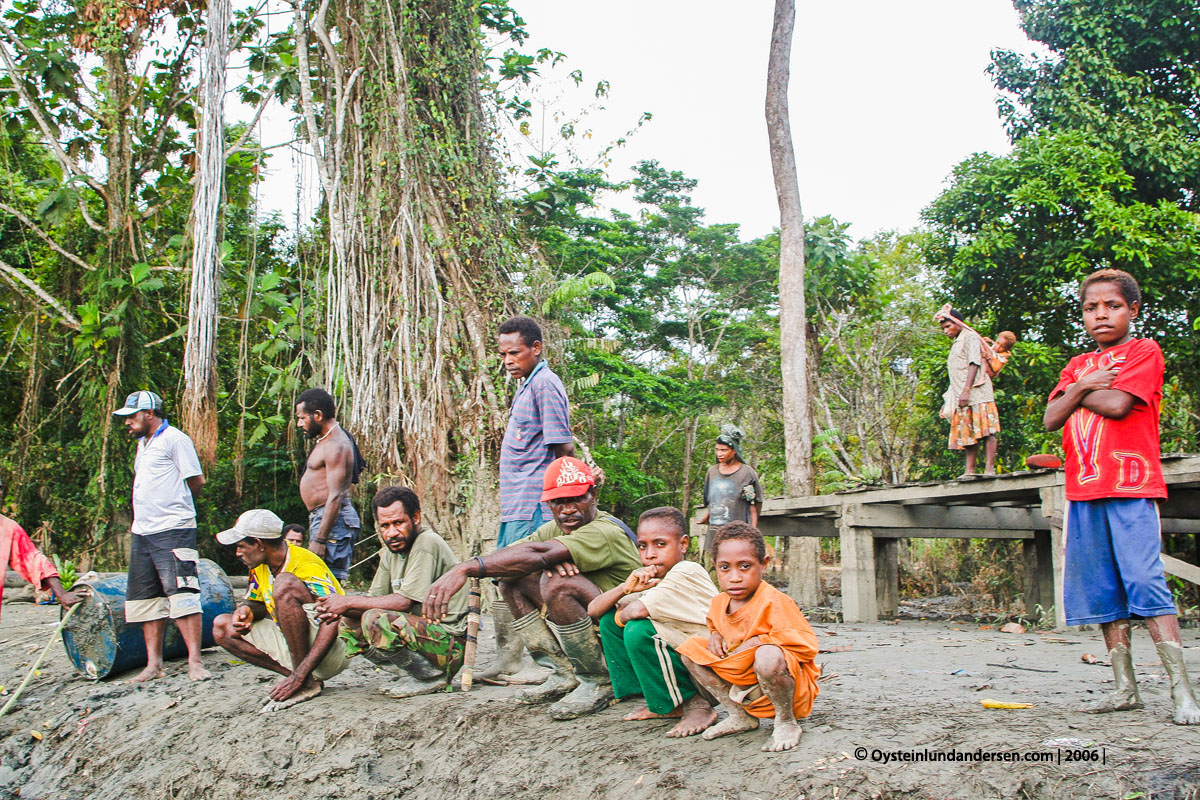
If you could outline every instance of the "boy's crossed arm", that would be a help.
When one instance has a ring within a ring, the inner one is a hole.
[[[1114,419],[1121,419],[1129,413],[1137,399],[1134,395],[1122,390],[1110,388],[1118,373],[1114,370],[1098,370],[1087,375],[1069,386],[1057,397],[1048,403],[1043,420],[1046,430],[1056,430],[1062,427],[1078,407],[1082,406],[1102,416]]]

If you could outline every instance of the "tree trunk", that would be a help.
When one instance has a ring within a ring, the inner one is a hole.
[[[814,488],[812,469],[812,432],[808,380],[806,336],[807,332],[804,274],[804,229],[794,151],[791,135],[787,93],[790,75],[790,60],[795,11],[793,0],[776,0],[767,76],[766,115],[772,167],[780,211],[780,250],[779,283],[781,356],[786,467],[785,485],[789,496],[812,495]],[[818,605],[821,601],[818,561],[819,540],[797,536],[790,544],[790,592],[800,605]]]
[[[499,521],[496,464],[505,404],[495,383],[494,326],[509,306],[508,229],[500,196],[500,181],[490,148],[492,129],[481,98],[483,58],[475,6],[470,0],[349,0],[332,11],[326,0],[309,20],[303,5],[296,3],[297,56],[302,75],[319,75],[324,97],[316,97],[309,81],[301,81],[302,106],[328,213],[330,236],[324,381],[341,402],[340,418],[356,436],[374,472],[404,480],[422,495],[422,512],[462,554],[476,551],[483,531],[495,531]],[[310,32],[320,46],[323,70],[309,69]]]
[[[200,460],[206,469],[211,469],[216,461],[217,435],[217,393],[216,352],[218,308],[220,217],[224,170],[224,99],[231,5],[229,0],[209,0],[201,82],[203,116],[198,138],[198,169],[192,204],[193,244],[187,339],[184,356],[184,396],[182,402],[183,425],[195,443]]]

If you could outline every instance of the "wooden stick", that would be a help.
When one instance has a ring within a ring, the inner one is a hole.
[[[8,713],[37,671],[53,643],[60,636],[62,629],[73,614],[83,602],[70,606],[59,621],[49,640],[21,683],[7,702],[0,710],[0,718]]]
[[[481,598],[480,582],[478,578],[471,578],[468,599],[468,606],[466,640],[464,656],[464,664],[461,677],[461,687],[463,692],[471,691],[473,683],[473,677],[477,648],[477,643],[480,620]]]

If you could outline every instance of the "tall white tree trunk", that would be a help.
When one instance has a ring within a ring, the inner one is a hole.
[[[793,0],[776,0],[768,68],[765,110],[772,167],[780,212],[780,238],[779,287],[783,401],[786,465],[785,485],[789,496],[810,495],[814,490],[812,467],[812,432],[807,367],[804,238],[804,228],[787,98],[795,9]],[[789,593],[802,605],[818,605],[821,601],[818,561],[819,539],[792,538],[789,547]]]
[[[187,336],[184,360],[185,391],[182,406],[184,425],[195,442],[202,463],[209,468],[215,461],[217,440],[216,377],[216,351],[220,254],[220,207],[222,199],[225,156],[224,127],[224,100],[231,14],[231,0],[209,0],[207,26],[201,78],[202,121],[198,136],[197,173],[192,207],[193,227],[192,269]]]

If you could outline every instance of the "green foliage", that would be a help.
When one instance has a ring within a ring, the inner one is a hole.
[[[1164,199],[1193,211],[1200,210],[1200,199],[1194,190],[1200,183],[1200,8],[1191,0],[1014,0],[1027,35],[1050,49],[1047,57],[1023,58],[1009,51],[995,51],[990,69],[998,89],[1005,93],[1000,109],[1015,140],[1042,132],[1078,131],[1088,143],[1115,153],[1132,180],[1136,198],[1150,204]]]
[[[69,560],[60,560],[59,555],[55,554],[52,557],[55,567],[59,574],[60,582],[64,590],[70,591],[78,579],[75,561]]]
[[[997,401],[1007,430],[1000,442],[1017,437],[1016,457],[1052,447],[1057,438],[1038,432],[1037,417],[1060,367],[1072,354],[1094,346],[1082,330],[1076,292],[1080,279],[1095,269],[1112,267],[1130,271],[1143,287],[1143,309],[1134,334],[1155,339],[1164,349],[1173,402],[1164,405],[1164,430],[1176,446],[1194,448],[1198,441],[1187,417],[1200,387],[1200,342],[1195,335],[1200,305],[1200,204],[1200,73],[1198,69],[1200,9],[1184,0],[1014,0],[1028,35],[1048,48],[1048,57],[1024,58],[1007,51],[994,52],[991,74],[1003,96],[999,107],[1016,145],[1008,156],[976,155],[955,167],[951,186],[924,211],[933,231],[924,248],[928,260],[943,272],[946,292],[958,306],[993,330],[1012,329],[1023,340],[1015,360],[997,384]]]

